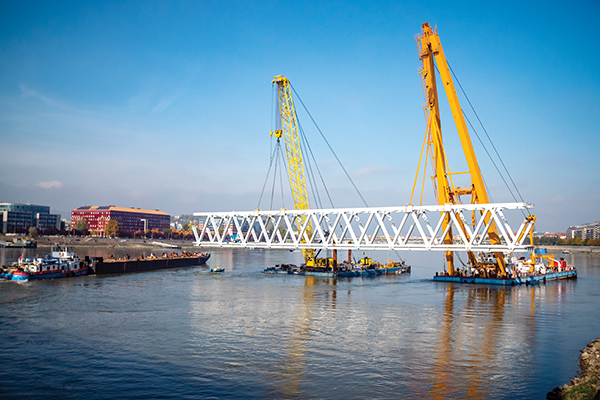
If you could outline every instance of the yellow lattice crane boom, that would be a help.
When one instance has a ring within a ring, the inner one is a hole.
[[[426,102],[425,110],[428,116],[427,132],[426,142],[433,147],[431,156],[434,172],[434,181],[438,204],[460,204],[460,195],[470,195],[472,204],[483,204],[490,203],[484,182],[458,98],[451,75],[437,31],[432,29],[428,23],[423,23],[422,28],[422,34],[416,39],[422,64],[421,76],[423,83]],[[437,65],[442,84],[449,102],[452,113],[465,156],[471,181],[470,187],[454,187],[443,144],[435,69]],[[491,244],[500,244],[500,238],[494,222],[489,227],[488,234]],[[454,251],[446,251],[446,260],[450,276],[455,274]],[[501,275],[506,275],[504,256],[501,252],[494,252]],[[453,240],[451,228],[443,239],[445,244],[452,244]],[[469,252],[469,259],[472,265],[477,264],[473,253]],[[443,229],[450,225],[449,216],[443,223]],[[489,216],[485,216],[485,223],[489,223]],[[461,225],[462,231],[467,234],[466,229]]]
[[[309,209],[309,202],[300,139],[298,122],[292,96],[290,83],[288,78],[279,75],[274,77],[272,82],[277,84],[279,105],[279,113],[281,125],[281,129],[276,129],[274,133],[278,141],[282,135],[284,138],[288,171],[294,204],[295,209],[300,210],[304,210]],[[312,225],[310,220],[307,221],[305,216],[300,216],[296,221],[299,233],[306,223],[305,234],[301,242],[308,242],[312,235]],[[303,253],[306,265],[313,265],[315,253],[314,249],[304,249]]]

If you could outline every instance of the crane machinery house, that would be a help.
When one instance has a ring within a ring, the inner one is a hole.
[[[156,229],[160,230],[170,227],[170,215],[162,211],[156,210],[151,210],[129,207],[117,207],[113,205],[107,206],[83,206],[71,211],[71,227],[75,228],[79,222],[84,218],[87,222],[88,230],[100,236],[104,236],[107,222],[111,220],[116,220],[119,224],[120,230],[124,232],[143,231]]]

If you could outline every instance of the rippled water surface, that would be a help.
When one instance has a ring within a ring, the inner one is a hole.
[[[575,255],[580,279],[530,287],[503,288],[431,282],[431,276],[441,268],[441,254],[407,253],[406,261],[414,267],[411,275],[372,278],[332,279],[260,274],[263,267],[286,261],[300,263],[301,253],[254,250],[213,250],[209,265],[120,275],[92,276],[22,283],[0,281],[0,398],[137,398],[183,399],[188,398],[481,398],[525,399],[542,398],[552,389],[571,380],[577,369],[579,350],[600,335],[600,257],[582,254]],[[19,256],[1,249],[3,262],[10,262]],[[109,250],[81,249],[79,255],[96,255]],[[221,265],[227,272],[212,275],[207,268]],[[374,257],[384,262],[390,255],[373,253]]]

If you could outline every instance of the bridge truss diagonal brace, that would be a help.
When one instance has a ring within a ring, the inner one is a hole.
[[[534,208],[530,203],[494,203],[490,204],[480,204],[383,207],[334,209],[280,210],[236,212],[198,212],[193,215],[201,218],[201,223],[193,228],[196,246],[203,247],[296,249],[355,250],[491,251],[510,252],[528,250],[529,246],[523,243],[535,224],[526,218],[522,219],[513,211]],[[491,244],[487,235],[492,223],[500,232],[500,243]],[[465,212],[476,217],[472,225],[466,224]],[[454,233],[452,243],[444,243],[444,237],[450,232]],[[306,224],[312,220],[313,227],[311,238],[306,231]],[[509,221],[523,220],[516,230],[511,227]],[[442,220],[448,217],[449,222],[445,229],[441,229]],[[297,220],[305,221],[304,226],[298,227]],[[509,212],[515,214],[507,218]]]

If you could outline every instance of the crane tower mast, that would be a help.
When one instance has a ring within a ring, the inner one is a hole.
[[[473,147],[444,52],[437,31],[433,30],[428,23],[423,23],[422,28],[422,35],[417,38],[420,59],[422,63],[422,69],[420,73],[423,81],[426,100],[426,108],[428,115],[428,124],[427,129],[429,137],[428,142],[433,145],[433,151],[432,160],[437,191],[436,195],[438,204],[460,204],[460,195],[470,195],[472,204],[486,204],[490,202],[477,159]],[[453,186],[442,139],[441,125],[435,69],[436,63],[452,113],[468,166],[471,183],[470,188],[457,188]],[[496,226],[493,222],[488,231],[489,240],[493,245],[501,243]],[[454,275],[454,251],[446,251],[446,260],[450,274]],[[502,276],[506,274],[504,257],[501,252],[494,252]],[[451,229],[444,238],[444,244],[452,244],[453,240]],[[475,255],[469,251],[469,259],[472,264],[476,264]],[[450,223],[449,216],[443,223],[444,230]],[[490,218],[486,215],[486,224]]]
[[[309,209],[309,202],[305,174],[297,117],[291,91],[291,86],[288,78],[279,75],[274,77],[272,82],[277,84],[278,92],[279,112],[281,124],[281,129],[275,130],[274,134],[278,141],[281,136],[284,136],[288,171],[294,204],[295,210],[305,210]],[[307,220],[306,216],[299,216],[296,222],[299,233],[306,222],[305,237],[304,242],[310,241],[312,234],[312,228],[311,221]],[[313,262],[315,253],[314,249],[304,249],[303,252],[305,263],[308,265]]]

